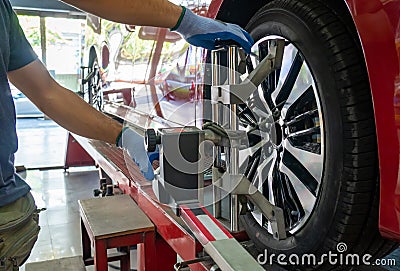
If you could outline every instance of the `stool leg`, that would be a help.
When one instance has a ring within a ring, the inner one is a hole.
[[[170,246],[161,236],[157,235],[155,239],[156,243],[156,252],[157,262],[156,260],[158,270],[169,271],[174,271],[174,265],[177,261],[177,255],[176,253]]]
[[[104,240],[96,240],[95,243],[95,249],[94,260],[95,270],[98,271],[108,271],[108,267],[107,250],[106,244]]]
[[[123,271],[130,271],[130,248],[128,247],[124,247],[120,250],[127,253],[127,255],[122,257],[120,261],[120,270]]]
[[[146,257],[145,254],[144,243],[139,243],[141,244],[137,244],[137,271],[145,271],[145,261]]]
[[[81,221],[81,225],[82,245],[83,259],[85,263],[87,259],[91,258],[91,246],[90,239],[85,226],[82,220]]]

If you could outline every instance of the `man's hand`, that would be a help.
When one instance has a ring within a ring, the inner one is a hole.
[[[142,136],[133,130],[129,128],[125,127],[122,131],[121,137],[118,140],[117,145],[127,150],[127,151],[130,156],[139,167],[142,173],[146,179],[150,181],[154,179],[154,175],[153,168],[149,159],[149,155],[145,149],[144,144],[144,140]]]
[[[255,43],[249,34],[239,26],[234,24],[225,23],[208,18],[196,15],[190,10],[183,7],[182,15],[180,21],[179,20],[176,27],[170,30],[180,33],[190,44],[208,49],[214,49],[218,41],[234,41],[238,44],[248,53],[250,53],[252,45]]]

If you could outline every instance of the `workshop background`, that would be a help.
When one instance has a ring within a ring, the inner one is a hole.
[[[82,255],[78,205],[77,200],[93,197],[93,190],[99,187],[99,179],[98,170],[94,167],[71,168],[66,171],[63,170],[67,138],[67,132],[37,109],[23,94],[13,87],[12,91],[17,113],[17,130],[19,138],[19,150],[16,155],[16,165],[27,182],[32,188],[32,192],[39,208],[47,208],[40,215],[40,221],[41,231],[37,242],[27,262],[35,262]],[[20,23],[35,51],[55,79],[63,85],[75,92],[79,91],[79,77],[82,60],[85,32],[85,14],[57,1],[46,0],[36,1],[31,0],[21,1],[12,1],[12,3],[19,16]],[[400,250],[397,250],[387,258],[396,258],[400,266]],[[387,270],[400,270],[398,267],[388,267]],[[136,259],[132,260],[132,268],[136,267]],[[134,249],[131,256],[135,259]],[[94,267],[87,267],[89,271]]]

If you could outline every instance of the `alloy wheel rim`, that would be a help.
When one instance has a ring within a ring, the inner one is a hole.
[[[248,133],[249,139],[253,138],[250,154],[243,169],[246,175],[271,203],[282,208],[284,212],[286,228],[291,234],[298,232],[306,223],[310,217],[318,200],[323,174],[325,153],[323,120],[320,100],[313,75],[301,52],[293,43],[286,41],[284,55],[281,69],[271,74],[266,79],[258,90],[258,95],[254,95],[253,100],[247,103],[247,107],[239,106],[238,115],[242,124],[250,133]],[[253,46],[252,51],[260,59],[266,56],[271,40],[283,37],[273,36],[267,36],[260,40]],[[249,204],[255,219],[272,234],[272,231],[268,223],[255,206]],[[252,70],[259,60],[253,56],[248,58],[247,65],[248,71]]]

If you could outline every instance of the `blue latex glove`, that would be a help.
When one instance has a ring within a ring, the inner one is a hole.
[[[183,7],[183,12],[181,17],[176,26],[170,31],[175,31],[181,34],[186,40],[190,44],[212,50],[215,46],[218,40],[223,41],[233,40],[239,44],[249,54],[254,41],[249,34],[238,25],[226,23],[197,15],[190,10]]]
[[[154,174],[153,169],[151,164],[152,160],[158,159],[158,152],[152,153],[147,153],[144,144],[144,138],[133,130],[129,128],[125,127],[122,132],[122,134],[117,143],[117,146],[121,147],[127,150],[128,153],[135,163],[137,164],[145,178],[150,181],[154,179]]]

